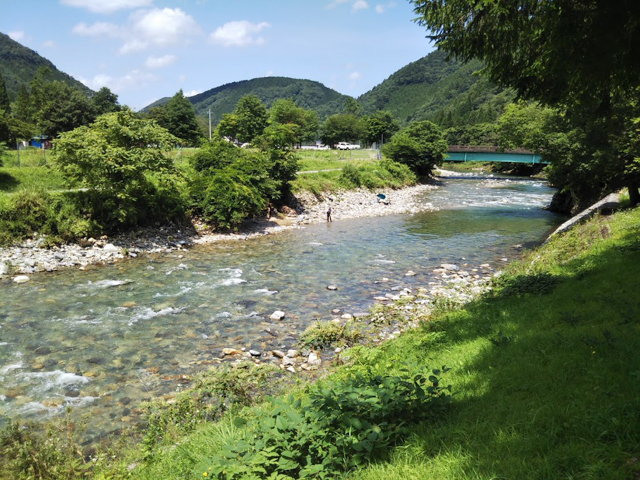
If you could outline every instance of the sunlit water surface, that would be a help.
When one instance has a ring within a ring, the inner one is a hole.
[[[233,241],[195,247],[185,252],[133,259],[84,271],[66,270],[51,274],[37,274],[26,284],[1,283],[0,299],[0,416],[45,418],[73,406],[76,412],[90,414],[89,435],[98,435],[126,425],[138,401],[169,393],[181,385],[182,377],[214,365],[223,348],[284,349],[295,346],[298,335],[316,319],[330,320],[334,307],[352,313],[365,311],[372,305],[374,296],[388,294],[391,287],[425,285],[433,278],[432,269],[444,262],[473,265],[488,263],[499,269],[504,257],[514,257],[524,247],[539,241],[563,219],[542,209],[550,201],[553,191],[542,182],[525,179],[445,179],[441,188],[425,193],[422,200],[441,209],[437,212],[337,221],[244,241]],[[287,312],[283,322],[272,322],[268,316],[277,309]],[[389,283],[374,283],[384,277],[391,279]],[[335,292],[326,288],[329,284],[339,287]],[[411,269],[417,276],[404,276]]]

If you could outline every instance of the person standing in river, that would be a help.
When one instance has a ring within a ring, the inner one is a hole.
[[[332,212],[331,205],[328,206],[327,215],[327,222],[332,222]]]

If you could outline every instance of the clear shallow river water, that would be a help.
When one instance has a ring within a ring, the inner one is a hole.
[[[337,221],[243,241],[232,241],[194,247],[186,252],[138,258],[83,271],[65,270],[55,273],[34,275],[27,284],[0,283],[0,427],[6,418],[23,417],[42,418],[61,412],[68,406],[91,417],[88,435],[96,435],[126,426],[138,401],[174,391],[185,376],[216,363],[224,347],[264,350],[294,348],[298,334],[317,319],[331,320],[334,307],[349,313],[368,311],[374,296],[388,294],[393,286],[423,286],[433,279],[432,269],[443,263],[469,264],[469,268],[486,262],[499,269],[503,257],[514,257],[524,247],[538,242],[563,219],[541,208],[549,203],[553,192],[542,182],[525,179],[503,179],[495,178],[446,178],[440,188],[426,192],[421,199],[441,209],[437,212]],[[277,309],[287,312],[283,322],[272,322],[268,316]],[[335,292],[326,289],[330,283],[339,287]],[[391,279],[389,283],[374,283],[384,277]],[[417,276],[403,275],[411,269]]]

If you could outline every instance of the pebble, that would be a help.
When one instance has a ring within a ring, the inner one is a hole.
[[[338,287],[334,285],[328,285],[326,288],[329,290],[334,291],[338,289]]]
[[[256,350],[251,349],[253,350],[249,350],[249,354],[254,357],[258,357],[262,354],[258,351]]]
[[[234,355],[242,353],[242,351],[232,348],[223,348],[222,353],[225,355]]]
[[[30,277],[26,275],[20,275],[13,278],[13,282],[17,283],[19,284],[28,282],[30,279]]]
[[[278,321],[284,319],[286,313],[280,310],[276,310],[271,314],[270,319],[273,320]]]

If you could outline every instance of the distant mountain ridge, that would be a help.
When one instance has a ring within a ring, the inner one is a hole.
[[[437,50],[424,57],[401,68],[380,84],[357,99],[365,112],[370,113],[377,110],[389,110],[405,124],[421,120],[431,120],[445,127],[494,121],[506,104],[513,100],[515,96],[513,92],[491,85],[485,77],[477,74],[482,68],[482,62],[475,60],[464,64],[455,60],[447,60],[445,53]]]
[[[43,57],[33,50],[30,49],[13,40],[7,35],[0,32],[0,73],[4,80],[10,101],[15,101],[20,89],[23,84],[28,87],[31,81],[40,67],[47,67],[51,70],[52,80],[63,81],[69,85],[80,89],[88,94],[93,93],[91,89],[69,75],[61,71],[49,60]]]
[[[234,111],[239,100],[245,95],[254,94],[269,108],[275,100],[293,98],[296,104],[304,108],[316,110],[322,120],[329,116],[342,111],[344,103],[348,96],[342,94],[325,86],[319,82],[315,81],[285,77],[264,77],[229,83],[190,97],[188,98],[194,106],[197,116],[208,117],[208,110],[211,109],[213,123],[217,123],[221,120],[224,113],[230,113]],[[170,97],[164,97],[141,110],[146,111],[155,106],[162,105],[168,101]]]
[[[430,120],[444,127],[465,125],[495,121],[506,105],[515,98],[514,92],[494,86],[484,77],[476,73],[483,67],[480,61],[472,61],[464,64],[455,60],[447,60],[445,52],[435,51],[424,57],[401,68],[371,90],[357,98],[365,113],[369,114],[379,110],[389,110],[405,125],[413,121]],[[348,97],[315,81],[280,77],[265,77],[225,84],[189,98],[199,115],[206,118],[211,108],[213,122],[218,123],[224,113],[232,113],[241,97],[248,94],[256,94],[268,108],[277,98],[292,98],[300,106],[318,111],[321,121],[329,116],[343,111],[345,102]],[[165,97],[144,108],[143,112],[167,102],[170,97]]]

